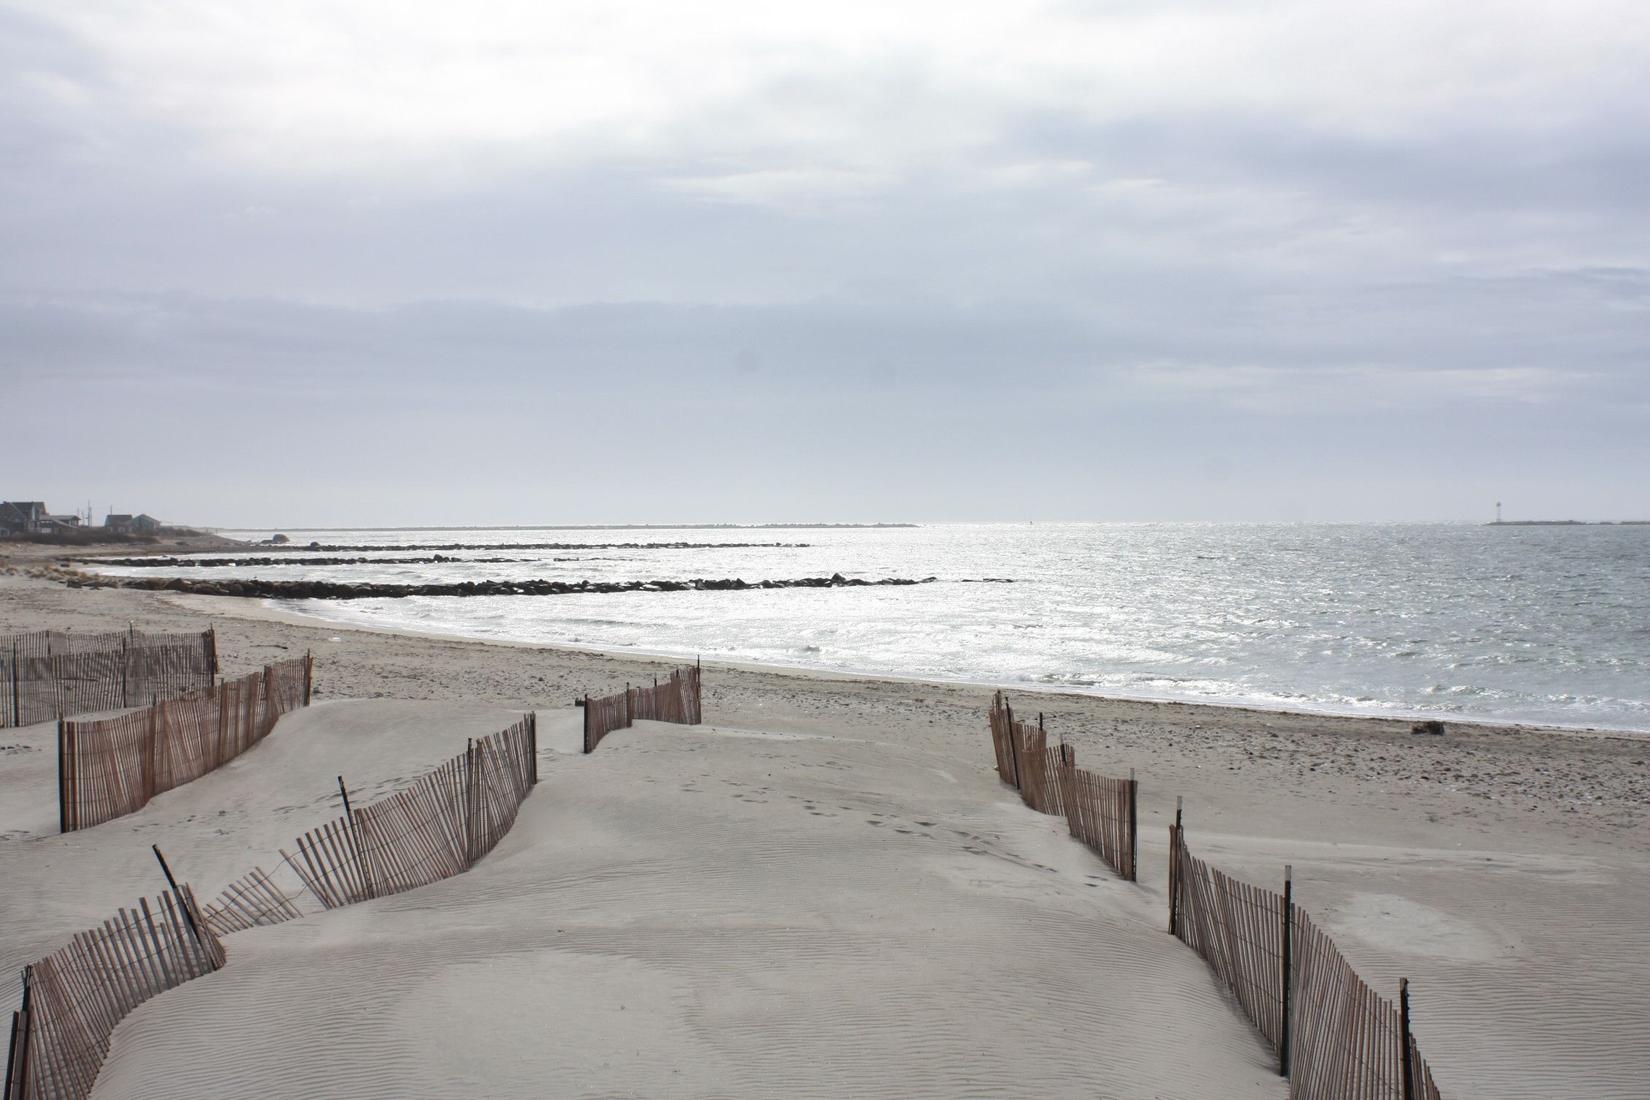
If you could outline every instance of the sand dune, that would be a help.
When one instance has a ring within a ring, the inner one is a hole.
[[[1401,976],[1411,978],[1416,1031],[1446,1098],[1583,1097],[1643,1098],[1650,1095],[1650,1017],[1650,887],[1641,864],[1626,859],[1485,849],[1450,849],[1194,835],[1200,853],[1258,883],[1276,880],[1283,862],[1294,863],[1296,900],[1315,915],[1366,979],[1393,997]]]
[[[86,830],[57,834],[55,727],[47,724],[7,732],[7,744],[27,749],[0,756],[0,835],[4,835],[3,868],[6,882],[28,887],[7,889],[0,910],[0,1005],[14,1004],[20,968],[56,948],[72,933],[113,915],[117,908],[161,891],[166,884],[149,846],[160,845],[179,877],[212,894],[256,863],[273,870],[280,846],[290,848],[294,837],[340,813],[336,776],[345,775],[354,797],[365,801],[391,791],[464,748],[465,738],[494,733],[519,717],[519,712],[485,706],[378,701],[325,703],[284,716],[268,738],[221,769],[157,797],[140,811]],[[578,714],[547,715],[540,725],[552,742],[576,743]]]
[[[933,1096],[1277,1097],[1284,1093],[1260,1046],[1195,959],[1158,927],[1156,900],[1115,879],[1052,820],[1028,813],[983,771],[889,744],[812,737],[756,738],[646,723],[609,739],[595,755],[549,761],[511,836],[471,873],[409,894],[231,938],[229,968],[147,1005],[122,1025],[97,1093],[108,1096]]]

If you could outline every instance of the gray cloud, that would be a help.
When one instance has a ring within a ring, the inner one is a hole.
[[[1485,6],[1478,32],[1461,13],[1353,7],[1375,21],[1358,39],[1296,4],[1066,5],[926,24],[856,9],[799,30],[765,20],[657,29],[638,43],[524,26],[514,54],[482,28],[444,29],[434,7],[375,37],[302,8],[188,23],[145,9],[14,6],[0,21],[0,384],[17,407],[73,413],[28,418],[5,493],[78,499],[90,492],[201,521],[350,522],[815,517],[1449,518],[1518,490],[1534,512],[1650,514],[1641,474],[1650,455],[1650,215],[1640,193],[1650,165],[1650,77],[1625,62],[1650,34],[1630,4],[1553,25],[1536,7]],[[663,515],[622,502],[687,464],[700,471],[699,508]],[[69,459],[55,444],[69,422],[84,441]],[[141,424],[148,446],[102,444]]]

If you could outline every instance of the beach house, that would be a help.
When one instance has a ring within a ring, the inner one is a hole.
[[[161,526],[160,521],[147,514],[136,515],[111,513],[106,516],[104,527],[118,534],[155,534]]]

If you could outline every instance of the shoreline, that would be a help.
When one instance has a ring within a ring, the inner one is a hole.
[[[882,670],[854,670],[780,662],[718,658],[705,662],[707,666],[746,673],[851,683],[879,683],[1006,692],[1052,702],[1073,699],[1125,706],[1185,708],[1193,712],[1231,713],[1340,724],[1374,723],[1411,736],[1408,726],[1421,721],[1442,720],[1453,732],[1508,733],[1650,743],[1650,729],[1544,722],[1421,711],[1381,712],[1311,708],[1238,699],[1197,699],[1096,691],[1064,686],[899,674]],[[347,623],[321,615],[273,607],[274,599],[184,593],[164,589],[98,585],[92,591],[123,591],[162,598],[171,605],[253,622],[278,622],[315,629],[350,631],[371,636],[415,638],[459,644],[553,651],[575,657],[659,664],[688,660],[687,653],[637,648],[606,649],[589,645],[493,638],[383,624]],[[75,559],[125,555],[155,556],[222,549],[227,544],[246,551],[260,548],[211,532],[136,551],[129,547],[68,548],[39,544],[0,544],[0,568],[10,567],[64,589],[78,572]],[[604,529],[592,528],[544,527],[548,529]]]
[[[1451,727],[1510,728],[1587,736],[1650,738],[1650,724],[1629,685],[1595,698],[1566,696],[1567,683],[1550,687],[1551,695],[1448,690],[1425,680],[1382,692],[1378,683],[1346,685],[1340,691],[1316,691],[1312,682],[1283,673],[1245,693],[1245,679],[1204,681],[1191,672],[1188,687],[1215,691],[1179,690],[1179,667],[1150,668],[1135,676],[1102,676],[1100,684],[1036,678],[1039,662],[1022,663],[1017,679],[995,680],[992,662],[974,659],[943,663],[964,666],[959,672],[930,668],[908,673],[894,667],[818,664],[771,643],[746,656],[717,656],[727,667],[785,670],[807,675],[1000,688],[1019,694],[1236,709],[1266,714],[1298,715],[1321,720],[1370,720],[1412,724],[1439,720]],[[625,645],[625,638],[607,637],[599,641],[495,637],[463,631],[489,625],[469,623],[461,610],[447,623],[427,627],[392,609],[385,612],[389,622],[378,622],[374,611],[353,619],[348,609],[324,606],[290,613],[340,629],[403,633],[468,642],[520,644],[623,658],[655,660],[686,659],[694,655],[692,636],[673,638],[669,649]],[[87,571],[79,579],[90,585],[111,585],[237,600],[237,606],[219,604],[225,614],[257,616],[279,603],[303,603],[307,587],[364,587],[358,583],[216,578],[207,580],[113,576]],[[503,596],[525,586],[546,585],[576,589],[588,582],[467,581],[453,584],[382,585],[398,589],[435,587],[465,589],[453,595],[487,594],[475,586],[499,585]],[[64,555],[41,546],[33,555],[41,565],[50,560],[60,577],[83,561],[90,571],[111,554]],[[142,554],[152,558],[187,551],[180,542],[178,549],[156,545]],[[672,581],[715,591],[741,582]],[[603,583],[598,590],[619,589],[645,582]],[[530,622],[518,624],[528,636],[538,629]],[[248,542],[239,549],[256,552],[259,548]],[[844,584],[895,583],[859,580]],[[775,587],[805,582],[772,582]]]
[[[971,688],[1026,696],[1073,697],[1109,702],[1206,708],[1294,718],[1411,723],[1437,719],[1452,727],[1471,727],[1489,730],[1508,729],[1541,734],[1650,740],[1650,729],[1532,722],[1491,717],[1441,716],[1435,712],[1379,712],[1321,709],[1244,700],[1199,699],[1106,692],[1051,685],[898,674],[881,670],[842,669],[804,664],[714,657],[703,660],[704,667],[754,673],[847,681]],[[666,662],[685,662],[701,655],[633,647],[609,649],[596,646],[477,636],[402,626],[346,622],[321,615],[270,606],[275,600],[168,593],[180,607],[199,601],[203,608],[222,608],[225,615],[259,621],[276,621],[303,626],[328,627],[365,633],[524,649],[546,649],[586,656]]]
[[[1636,732],[1451,720],[1445,736],[1414,735],[1411,720],[1387,715],[1330,715],[1189,701],[1143,700],[1009,684],[1017,711],[1046,713],[1051,735],[1066,738],[1084,758],[1123,775],[1132,767],[1154,778],[1148,799],[1165,790],[1214,799],[1199,819],[1216,829],[1248,820],[1247,800],[1259,789],[1284,795],[1288,812],[1262,828],[1312,836],[1338,820],[1349,798],[1382,818],[1411,845],[1433,847],[1439,823],[1455,820],[1470,828],[1455,846],[1480,849],[1508,842],[1507,830],[1540,848],[1587,849],[1603,838],[1650,850],[1650,739]],[[199,628],[215,622],[226,676],[261,666],[272,654],[315,652],[322,697],[464,700],[489,705],[560,709],[583,695],[614,691],[680,663],[680,656],[433,634],[374,624],[347,624],[242,600],[123,588],[69,588],[50,554],[36,552],[0,566],[0,632],[43,628],[121,629],[131,620],[154,630]],[[711,659],[706,702],[727,726],[841,736],[845,723],[880,727],[898,719],[940,731],[959,759],[975,758],[991,697],[1000,686]]]

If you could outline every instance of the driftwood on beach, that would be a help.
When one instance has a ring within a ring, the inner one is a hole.
[[[885,578],[872,580],[845,577],[840,573],[829,576],[747,582],[738,578],[610,582],[533,580],[497,580],[418,584],[362,583],[298,580],[86,577],[69,583],[89,587],[121,587],[205,595],[273,599],[319,599],[338,600],[424,596],[480,596],[602,594],[644,592],[725,591],[883,586],[908,586],[933,583],[939,578]]]

